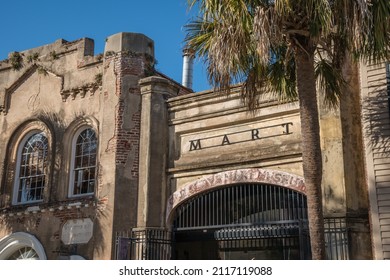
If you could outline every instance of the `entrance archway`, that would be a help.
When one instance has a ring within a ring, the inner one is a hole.
[[[299,183],[299,188],[283,186],[267,183],[258,182],[259,176],[252,176],[255,174],[259,175],[271,174],[260,170],[252,170],[251,182],[232,182],[235,180],[224,180],[234,183],[211,187],[197,193],[176,206],[170,216],[173,227],[173,258],[180,259],[310,259],[309,239],[307,225],[307,205],[303,181]],[[292,183],[292,178],[276,176],[279,182]],[[235,176],[234,179],[244,180],[249,179]],[[267,182],[273,177],[268,176]]]

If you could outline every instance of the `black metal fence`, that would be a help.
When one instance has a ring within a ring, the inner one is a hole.
[[[310,251],[308,243],[309,240],[308,235],[307,228],[301,225],[291,223],[291,224],[274,227],[268,226],[256,231],[257,227],[245,227],[216,230],[215,238],[221,242],[220,249],[225,251],[239,245],[243,242],[249,247],[265,247],[270,246],[275,242],[275,234],[283,237],[284,247],[289,248],[295,248],[300,251],[301,258],[307,259]],[[173,241],[171,232],[165,229],[160,229],[150,228],[148,229],[135,229],[124,232],[118,232],[116,237],[115,256],[116,260],[166,260],[171,259]],[[326,251],[327,259],[332,260],[349,260],[348,230],[345,218],[324,218]],[[299,245],[298,240],[290,237],[299,235]],[[267,239],[268,234],[271,238]],[[286,258],[291,258],[287,255]],[[278,235],[275,231],[279,232]]]
[[[117,260],[166,260],[171,259],[171,232],[167,230],[158,228],[149,228],[145,229],[133,229],[127,232],[118,232],[116,237],[115,256]]]
[[[225,255],[225,259],[231,259],[229,255],[235,256],[229,252],[241,250],[244,252],[253,251],[252,256],[259,255],[253,252],[261,252],[260,256],[270,259],[288,260],[291,259],[310,259],[310,243],[307,227],[307,221],[278,221],[259,224],[251,226],[243,226],[223,229],[215,231],[214,235],[215,239],[219,241],[219,250]]]
[[[324,218],[324,230],[325,236],[326,254],[328,260],[349,260],[348,229],[347,224],[345,218]]]

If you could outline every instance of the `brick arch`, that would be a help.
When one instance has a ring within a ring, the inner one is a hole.
[[[166,216],[168,224],[172,217],[171,217],[176,207],[189,199],[206,191],[216,189],[222,186],[243,183],[257,183],[270,184],[288,188],[306,195],[306,189],[303,177],[277,170],[263,169],[257,168],[259,169],[242,169],[226,171],[215,174],[205,176],[187,184],[182,188],[173,193],[170,197],[168,201]]]

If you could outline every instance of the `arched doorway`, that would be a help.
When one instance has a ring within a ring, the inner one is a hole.
[[[305,194],[299,189],[290,188],[273,184],[267,184],[259,182],[249,183],[238,183],[229,181],[234,184],[215,186],[192,196],[176,206],[171,217],[173,224],[173,258],[178,259],[310,259],[309,239],[307,225],[307,204]]]

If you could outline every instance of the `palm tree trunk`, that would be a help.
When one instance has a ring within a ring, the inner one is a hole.
[[[319,116],[317,102],[315,73],[314,68],[314,48],[306,52],[299,48],[295,49],[296,67],[297,89],[299,100],[301,124],[303,171],[306,189],[308,206],[309,234],[310,234],[312,258],[317,260],[325,258],[324,221],[323,220],[322,197],[321,183],[322,179],[322,161],[320,139]]]

